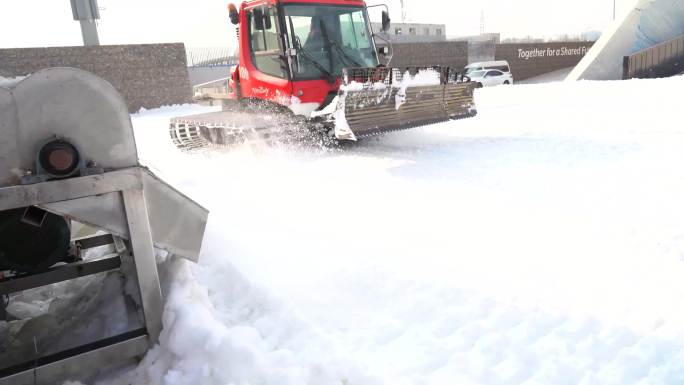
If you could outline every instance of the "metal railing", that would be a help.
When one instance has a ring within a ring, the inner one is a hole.
[[[224,47],[208,47],[204,48],[186,48],[186,54],[189,67],[209,67],[207,68],[215,67],[236,65],[238,61],[235,50],[234,48]]]
[[[228,83],[229,78],[224,78],[198,85],[193,87],[193,97],[197,99],[217,97],[215,96],[219,95],[227,95],[230,91]]]
[[[346,85],[357,83],[362,85],[364,89],[372,88],[381,83],[387,86],[397,85],[401,85],[406,76],[415,76],[423,72],[424,80],[428,83],[434,82],[436,84],[455,84],[471,81],[468,77],[450,67],[434,66],[428,67],[403,67],[391,68],[387,67],[367,68],[347,68],[343,69],[343,80]]]
[[[672,76],[684,72],[684,34],[683,36],[658,44],[652,47],[624,57],[623,66],[623,79],[644,78],[656,78]]]

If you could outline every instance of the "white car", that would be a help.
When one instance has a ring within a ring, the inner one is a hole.
[[[466,76],[467,75],[472,72],[482,70],[499,70],[505,73],[510,73],[510,64],[506,61],[487,61],[485,62],[480,62],[472,63],[465,67]]]
[[[513,84],[513,78],[511,74],[507,73],[497,70],[483,70],[471,72],[466,76],[470,77],[471,81],[475,82],[478,88],[495,86],[500,85],[508,85]]]

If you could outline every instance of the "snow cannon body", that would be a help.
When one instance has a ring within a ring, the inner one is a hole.
[[[108,82],[87,72],[69,68],[56,68],[41,71],[0,90],[0,299],[0,384],[53,384],[144,354],[157,341],[161,328],[162,299],[156,261],[155,248],[194,261],[198,260],[208,214],[206,210],[165,183],[139,164],[130,116],[123,98]],[[42,297],[50,303],[46,311],[29,314],[19,311],[21,300],[39,301]]]

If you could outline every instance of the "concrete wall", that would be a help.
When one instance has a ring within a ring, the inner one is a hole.
[[[537,43],[523,44],[519,43],[503,44],[496,45],[496,60],[508,60],[515,80],[522,80],[570,67],[576,66],[589,50],[593,44],[592,42],[569,42],[565,43]]]
[[[453,67],[459,70],[463,69],[468,63],[468,42],[450,42],[417,43],[393,44],[394,56],[390,64],[393,67],[426,66],[436,65]]]
[[[507,60],[510,64],[515,80],[522,80],[538,76],[577,65],[582,58],[592,46],[593,42],[569,42],[565,43],[511,44],[475,43],[464,41],[448,41],[444,42],[393,44],[394,56],[390,65],[394,67],[425,66],[438,65],[451,67],[461,71],[467,64],[480,61],[499,60]]]
[[[468,41],[468,63],[480,62],[487,61],[491,61],[495,60],[496,54],[496,43],[493,41]]]
[[[164,105],[181,104],[191,102],[192,93],[188,75],[184,44],[153,44],[151,45],[125,45],[107,46],[0,49],[0,77],[12,77],[23,76],[48,67],[74,67],[91,72],[105,79],[121,92],[126,100],[130,111],[135,112],[143,108],[156,108]]]

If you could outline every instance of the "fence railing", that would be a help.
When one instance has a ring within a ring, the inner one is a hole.
[[[684,72],[684,36],[661,43],[652,47],[624,57],[623,66],[623,79],[642,78],[656,78],[672,76]]]
[[[193,87],[193,96],[195,99],[212,98],[219,98],[218,95],[222,95],[226,96],[230,91],[228,83],[229,78],[224,78],[202,84],[197,85]]]
[[[234,48],[222,47],[208,47],[206,48],[187,48],[186,53],[188,65],[190,67],[214,67],[236,65],[238,61],[235,50]]]

